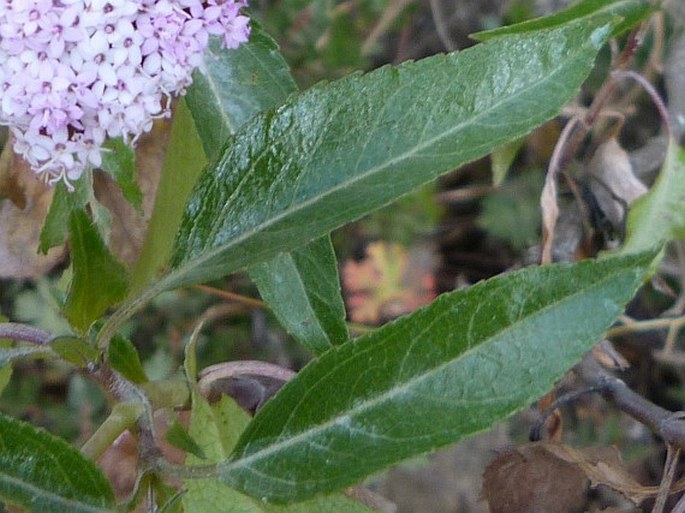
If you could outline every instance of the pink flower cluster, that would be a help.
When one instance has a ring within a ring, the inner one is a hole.
[[[203,54],[210,36],[221,36],[226,48],[234,48],[247,40],[249,33],[248,18],[239,12],[247,0],[0,0],[0,124],[9,126],[14,136],[14,150],[51,183],[77,179],[87,167],[101,165],[101,146],[107,138],[122,137],[132,144],[143,133],[150,130],[154,118],[169,115],[169,98],[182,93],[192,80],[191,73],[203,64]]]

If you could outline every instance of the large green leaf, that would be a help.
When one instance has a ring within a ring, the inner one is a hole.
[[[115,511],[114,497],[111,487],[97,467],[64,441],[28,424],[0,415],[0,495],[4,501],[23,506],[30,512],[45,513],[102,513]]]
[[[127,269],[113,257],[102,240],[95,225],[83,210],[75,210],[71,213],[69,222],[73,272],[73,279],[69,289],[64,309],[65,315],[73,327],[82,333],[110,307],[123,299],[128,291]]]
[[[648,193],[637,199],[631,207],[627,221],[627,234],[622,253],[635,253],[646,250],[674,239],[685,237],[685,150],[677,145],[676,141],[670,140],[665,161],[663,165],[658,178]]]
[[[326,235],[301,249],[279,255],[250,269],[250,277],[255,281],[264,300],[271,305],[275,315],[288,332],[315,354],[319,354],[334,346],[345,342],[350,338],[345,321],[346,314],[341,294],[336,258],[331,244],[330,237]]]
[[[255,25],[248,43],[235,50],[222,50],[219,40],[213,40],[205,56],[205,72],[195,74],[193,85],[189,89],[186,100],[209,161],[215,160],[231,135],[250,118],[263,110],[282,104],[297,88],[285,62],[279,52],[275,41]],[[263,298],[289,333],[314,353],[322,352],[337,343],[345,342],[349,337],[345,321],[345,310],[340,291],[337,263],[329,237],[325,236],[306,247],[278,255],[270,260],[249,269],[249,275],[255,282]]]
[[[564,10],[545,16],[513,25],[480,32],[471,35],[475,40],[486,41],[498,37],[560,26],[574,21],[604,15],[619,16],[623,19],[614,27],[612,35],[617,35],[639,23],[655,10],[655,6],[645,0],[580,0]]]
[[[277,501],[295,501],[340,488],[403,459],[451,443],[489,427],[527,405],[544,393],[598,341],[635,293],[654,254],[582,262],[578,264],[526,268],[437,298],[431,305],[359,339],[328,351],[301,371],[258,414],[239,441],[231,459],[219,466],[221,480],[251,495]]]
[[[216,167],[203,174],[190,198],[171,259],[174,270],[157,284],[154,291],[203,281],[244,268],[297,247],[394,200],[430,180],[523,135],[556,114],[574,94],[591,69],[597,51],[611,32],[613,24],[594,19],[549,30],[507,37],[454,54],[435,56],[420,61],[380,69],[366,75],[356,74],[330,84],[319,85],[294,98],[276,110],[257,115],[239,130]]]

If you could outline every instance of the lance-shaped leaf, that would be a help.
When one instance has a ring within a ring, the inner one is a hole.
[[[264,300],[271,306],[274,313],[285,329],[316,355],[322,353],[334,346],[345,342],[350,338],[345,321],[346,314],[341,294],[337,263],[329,235],[327,235],[310,243],[304,248],[287,253],[280,254],[264,263],[251,267],[249,271],[250,277],[255,281]]]
[[[234,50],[223,50],[218,38],[212,41],[205,55],[206,71],[196,74],[186,99],[207,156],[210,161],[215,160],[231,135],[250,118],[263,110],[282,104],[297,87],[273,39],[255,24],[249,42]],[[319,353],[349,338],[345,321],[345,309],[340,290],[337,263],[329,237],[325,236],[304,247],[281,254],[248,270],[250,276],[256,284],[262,297],[288,332],[314,353]]]
[[[544,393],[597,342],[638,288],[654,253],[650,254],[563,265],[528,268],[482,282],[470,288],[443,295],[428,306],[353,342],[331,349],[306,367],[259,412],[239,441],[231,459],[219,466],[221,480],[251,495],[278,501],[296,501],[346,486],[399,460],[457,441],[489,427],[527,405]]]
[[[659,176],[649,192],[635,201],[630,210],[627,221],[627,234],[622,253],[635,253],[647,250],[673,239],[685,237],[685,150],[677,145],[677,141],[670,139],[666,157]]]
[[[485,41],[498,37],[560,26],[583,18],[588,19],[592,17],[609,15],[622,18],[621,22],[614,27],[613,34],[615,36],[629,29],[645,19],[655,10],[655,6],[644,0],[580,0],[563,10],[550,15],[512,25],[476,33],[470,36],[476,40]]]
[[[125,267],[113,257],[102,240],[95,225],[82,209],[72,211],[69,225],[70,229],[73,270],[73,278],[64,307],[65,315],[73,327],[82,333],[110,307],[124,298],[127,291],[127,272]]]
[[[64,441],[40,429],[0,414],[0,496],[4,501],[25,507],[27,511],[39,513],[103,513],[116,511],[112,488],[97,467]]]
[[[386,67],[365,75],[356,74],[330,84],[319,85],[292,99],[278,109],[256,116],[239,130],[217,165],[203,174],[190,198],[172,256],[173,271],[157,284],[154,291],[203,281],[247,267],[297,247],[386,204],[459,165],[485,155],[494,148],[522,136],[557,113],[576,92],[591,69],[596,53],[611,32],[612,23],[594,19],[553,29],[507,37],[454,54],[436,56],[394,67]]]

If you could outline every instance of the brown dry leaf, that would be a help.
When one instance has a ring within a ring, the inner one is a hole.
[[[409,251],[400,245],[380,241],[369,245],[366,251],[367,257],[359,262],[348,260],[342,268],[342,279],[346,294],[346,300],[350,317],[353,322],[376,325],[410,312],[423,305],[430,303],[436,296],[435,279],[432,273],[434,265],[432,252],[426,248],[415,248]]]
[[[484,472],[482,494],[488,503],[491,513],[580,513],[586,509],[587,495],[589,488],[589,480],[577,465],[558,457],[547,449],[544,443],[535,443],[526,445],[499,455]]]
[[[141,137],[136,147],[136,180],[143,194],[142,213],[138,212],[123,196],[122,192],[111,176],[105,173],[96,173],[94,183],[96,197],[110,212],[112,216],[110,247],[114,255],[121,261],[130,266],[135,263],[142,246],[153,207],[164,156],[170,133],[171,124],[167,119],[156,122],[151,132]]]
[[[589,164],[590,182],[590,188],[598,203],[599,207],[616,229],[621,231],[627,212],[627,208],[639,197],[646,193],[648,189],[634,174],[628,153],[623,149],[614,137],[599,146]]]
[[[659,487],[650,487],[644,486],[637,482],[623,467],[619,453],[614,447],[594,447],[578,449],[562,444],[540,442],[549,453],[564,461],[577,466],[589,480],[593,488],[603,485],[620,493],[635,504],[639,504],[647,498],[656,496]]]
[[[0,202],[0,278],[31,279],[46,273],[63,259],[65,252],[65,247],[54,247],[45,255],[38,252],[40,234],[47,211],[51,201],[53,191],[33,173],[25,162],[11,151],[11,142],[7,142],[0,159],[0,194],[8,199]]]

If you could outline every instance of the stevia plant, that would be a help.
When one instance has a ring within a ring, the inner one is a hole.
[[[0,323],[0,336],[13,340],[0,350],[5,371],[21,359],[38,357],[65,361],[91,378],[115,399],[111,414],[79,451],[36,426],[0,415],[0,495],[6,502],[40,512],[131,510],[146,496],[149,510],[359,512],[371,509],[340,491],[387,466],[482,431],[542,397],[604,335],[647,276],[659,246],[684,232],[680,215],[664,219],[660,197],[678,190],[676,175],[685,167],[685,156],[672,137],[662,179],[635,211],[624,251],[598,260],[528,267],[439,297],[432,304],[354,340],[348,333],[329,233],[438,177],[522,137],[557,114],[577,94],[605,43],[644,23],[659,7],[638,0],[585,0],[553,16],[478,35],[484,42],[466,50],[353,75],[299,92],[273,40],[245,17],[242,1],[158,0],[14,0],[2,3],[0,34],[2,96],[0,122],[11,128],[14,150],[56,190],[41,237],[42,251],[70,239],[72,279],[62,308],[73,333],[59,337],[32,326]],[[198,369],[194,351],[201,324],[187,342],[183,379],[148,380],[133,344],[120,334],[122,326],[161,292],[218,278],[245,269],[285,329],[314,356],[297,376],[267,364],[231,362],[209,369]],[[176,100],[171,138],[143,251],[133,267],[118,262],[107,246],[90,186],[93,166],[110,171],[127,198],[138,206],[141,198],[130,171],[131,148],[156,118],[168,116]],[[226,397],[210,405],[205,394],[213,379],[242,372],[275,376],[288,383],[251,418]],[[137,490],[125,504],[116,505],[112,488],[93,462],[126,430],[137,436],[141,471]],[[183,466],[165,459],[153,416],[160,409],[192,411],[189,427],[175,422],[166,436],[187,453]]]

